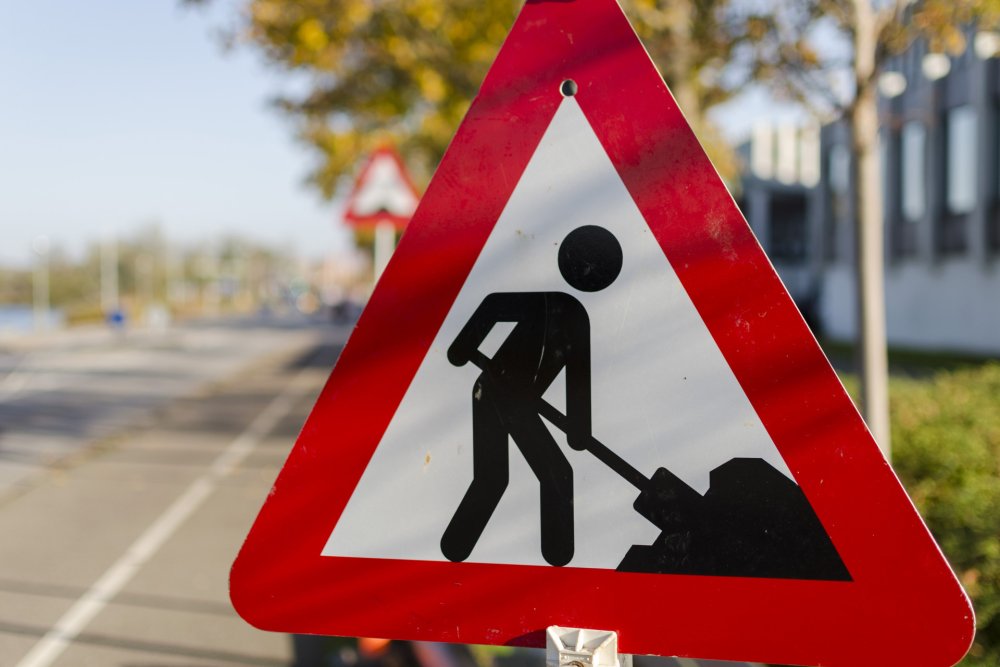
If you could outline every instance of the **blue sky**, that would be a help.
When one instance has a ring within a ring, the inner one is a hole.
[[[262,64],[250,50],[224,51],[215,35],[235,14],[234,4],[222,0],[209,12],[179,6],[177,0],[35,0],[0,5],[0,264],[26,263],[32,239],[41,234],[74,251],[106,230],[124,232],[157,219],[170,237],[196,244],[225,231],[240,231],[252,237],[294,246],[312,255],[344,244],[344,234],[335,228],[335,208],[301,183],[309,169],[310,154],[293,140],[290,122],[268,106],[268,100],[289,84],[288,77]]]
[[[337,209],[302,183],[310,167],[310,152],[294,141],[290,122],[268,106],[268,100],[292,83],[287,74],[266,66],[249,48],[224,51],[216,33],[235,20],[240,0],[216,0],[209,11],[181,7],[179,0],[36,0],[0,3],[0,265],[27,264],[32,240],[39,234],[76,253],[107,230],[122,233],[157,220],[170,238],[199,244],[228,231],[292,246],[311,257],[347,245],[347,235],[337,223]],[[730,136],[737,135],[768,107],[765,99],[737,105],[739,113],[720,113]]]

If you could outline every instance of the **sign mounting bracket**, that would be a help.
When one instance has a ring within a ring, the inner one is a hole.
[[[549,626],[546,632],[546,667],[632,667],[632,656],[628,654],[619,654],[617,648],[617,633],[613,631]]]

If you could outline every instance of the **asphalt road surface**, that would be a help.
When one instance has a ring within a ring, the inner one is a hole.
[[[0,635],[0,664],[18,667],[101,665],[139,666],[287,665],[291,658],[290,640],[284,636],[256,631],[236,616],[228,603],[227,582],[230,563],[328,372],[338,349],[337,332],[297,329],[294,335],[270,337],[277,349],[265,345],[232,366],[224,379],[211,372],[211,385],[192,383],[193,393],[156,404],[156,418],[96,446],[81,446],[67,460],[25,479],[0,502]],[[143,396],[162,393],[137,389]]]
[[[230,564],[346,338],[347,330],[301,322],[245,321],[188,326],[165,333],[116,340],[101,331],[58,336],[0,352],[0,469],[0,661],[4,667],[182,667],[285,666],[294,660],[289,636],[258,631],[241,620],[229,605],[227,585]],[[636,667],[734,667],[729,662],[636,658]],[[543,665],[543,653],[526,654],[526,664]]]
[[[105,328],[61,331],[46,335],[0,340],[0,498],[28,482],[37,473],[93,444],[110,440],[136,425],[154,423],[159,411],[172,399],[211,389],[211,384],[229,377],[248,365],[316,337],[319,324],[291,316],[283,318],[250,318],[186,324],[159,331],[135,331],[122,336]]]

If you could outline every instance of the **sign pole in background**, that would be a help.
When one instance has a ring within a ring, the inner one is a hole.
[[[396,245],[396,239],[397,227],[391,222],[387,222],[381,221],[375,224],[374,239],[374,258],[373,262],[374,270],[374,282],[377,282],[387,266]]]
[[[373,262],[374,276],[373,282],[377,283],[395,249],[397,233],[402,231],[410,220],[419,202],[419,194],[398,152],[390,146],[382,146],[371,154],[360,171],[348,199],[343,218],[347,225],[357,228],[372,229],[374,234]]]
[[[232,571],[231,596],[240,615],[259,627],[277,631],[544,647],[548,626],[614,631],[621,652],[841,667],[908,663],[939,667],[957,663],[970,645],[975,625],[967,598],[615,1],[527,2],[440,165],[254,525]]]

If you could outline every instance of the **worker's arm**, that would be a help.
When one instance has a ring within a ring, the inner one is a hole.
[[[518,321],[521,316],[518,306],[518,293],[494,293],[487,296],[473,314],[450,346],[447,353],[448,359],[454,366],[462,366],[467,363],[497,322],[505,321],[512,322]]]

